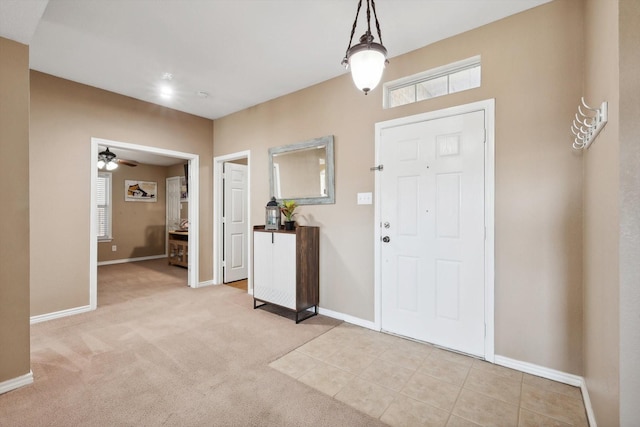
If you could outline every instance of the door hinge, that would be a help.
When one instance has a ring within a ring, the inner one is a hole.
[[[222,262],[222,266],[223,268],[226,267],[226,260],[223,260]]]
[[[222,222],[223,224],[226,223],[226,218],[224,217],[222,217]]]

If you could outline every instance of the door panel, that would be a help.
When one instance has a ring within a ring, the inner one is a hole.
[[[391,332],[480,356],[484,355],[484,111],[478,111],[443,118],[382,129],[379,151],[384,170],[380,174],[380,204],[381,222],[390,224],[389,229],[382,228],[382,235],[390,237],[388,243],[381,243],[382,328]]]
[[[181,177],[172,177],[166,179],[166,224],[167,232],[179,228],[181,217],[181,204],[180,199],[181,181]]]
[[[245,279],[248,277],[248,247],[247,224],[248,219],[247,204],[247,166],[233,163],[224,163],[224,198],[223,215],[225,219],[224,224],[224,283]]]

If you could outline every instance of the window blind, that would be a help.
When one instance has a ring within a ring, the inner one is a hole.
[[[111,190],[111,173],[99,173],[97,180],[97,215],[96,219],[97,223],[97,235],[98,239],[107,239],[111,238],[111,220],[110,216],[111,208],[110,210]]]

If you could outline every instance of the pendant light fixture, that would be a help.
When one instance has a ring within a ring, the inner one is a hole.
[[[358,89],[363,91],[366,95],[379,84],[385,67],[389,62],[386,57],[387,51],[382,42],[380,26],[377,16],[374,0],[366,0],[367,10],[367,30],[360,38],[360,43],[351,46],[356,28],[359,14],[362,4],[362,0],[359,0],[355,19],[352,28],[349,44],[341,64],[350,69],[354,83]],[[371,32],[371,9],[373,12],[378,38],[380,43],[373,42],[374,38]]]

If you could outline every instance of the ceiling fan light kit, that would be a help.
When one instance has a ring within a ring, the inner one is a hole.
[[[377,16],[374,0],[366,0],[367,10],[367,31],[360,38],[358,44],[351,46],[363,0],[359,0],[355,19],[352,28],[349,44],[342,62],[345,67],[351,69],[352,78],[357,88],[363,91],[366,95],[378,85],[381,79],[385,67],[389,62],[386,57],[387,51],[382,42],[380,25]],[[371,32],[371,9],[373,12],[378,38],[380,43],[374,42],[374,38]]]
[[[97,165],[99,169],[105,168],[110,171],[115,169],[119,166],[116,160],[115,161],[116,156],[114,153],[110,152],[109,148],[107,146],[106,150],[99,153]]]
[[[138,163],[132,160],[116,159],[116,154],[110,151],[108,147],[103,151],[101,151],[98,155],[97,167],[102,170],[106,168],[106,170],[111,171],[115,169],[119,166],[119,163],[125,164],[127,166],[134,167],[138,165]]]

